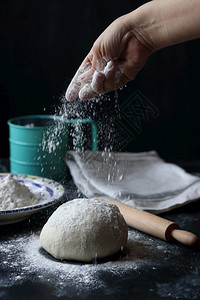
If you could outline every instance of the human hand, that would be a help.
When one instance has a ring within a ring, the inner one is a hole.
[[[96,95],[115,90],[123,86],[129,81],[134,79],[139,71],[144,65],[149,56],[154,52],[165,47],[200,37],[200,2],[195,0],[164,0],[160,1],[149,1],[132,12],[117,19],[103,32],[95,42],[91,50],[81,65],[71,82],[66,92],[66,100],[73,101],[79,96],[80,99],[90,99]]]
[[[82,63],[71,82],[66,92],[66,99],[69,101],[73,101],[78,97],[82,100],[90,99],[99,94],[102,94],[122,87],[135,78],[140,69],[141,69],[152,52],[137,38],[137,34],[133,29],[129,14],[117,19],[103,32],[95,42],[91,50]]]

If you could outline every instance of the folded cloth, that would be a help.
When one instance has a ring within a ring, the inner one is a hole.
[[[157,214],[177,207],[196,200],[200,197],[200,178],[196,176],[189,174],[178,166],[173,164],[164,162],[155,151],[138,153],[106,152],[94,152],[90,151],[82,152],[69,151],[66,157],[66,161],[74,181],[79,190],[87,197],[98,196],[110,197],[139,209],[150,211]]]

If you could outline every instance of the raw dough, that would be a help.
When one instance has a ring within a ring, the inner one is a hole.
[[[94,199],[80,198],[82,199],[75,199],[61,205],[51,216],[43,228],[40,235],[40,241],[43,248],[53,256],[56,258],[61,259],[84,261],[90,261],[95,258],[103,258],[114,254],[127,244],[128,228],[117,206],[111,203]]]

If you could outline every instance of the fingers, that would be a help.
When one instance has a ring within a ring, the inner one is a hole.
[[[104,92],[104,88],[105,76],[103,72],[101,72],[95,71],[93,75],[92,81],[91,83],[91,87],[93,91],[97,94],[103,94]]]
[[[86,72],[79,76],[79,78],[83,86],[83,87],[79,93],[79,97],[83,100],[87,100],[92,98],[103,92],[103,84],[105,77],[103,71],[106,66],[107,62],[106,62],[105,58],[95,59],[94,57],[93,62],[93,67],[87,72]]]
[[[121,80],[122,72],[117,62],[110,61],[107,65],[104,71],[104,72],[106,79],[104,86],[104,89],[107,90],[115,90],[119,88]]]
[[[88,100],[93,98],[98,95],[92,90],[94,89],[92,89],[90,84],[86,84],[80,89],[79,94],[79,98],[82,100]]]
[[[73,101],[77,98],[81,87],[81,83],[77,81],[78,73],[79,72],[77,72],[71,82],[67,89],[65,96],[65,97],[69,102]]]
[[[101,92],[96,92],[92,87],[92,83],[96,77],[100,77],[102,76],[97,76],[99,72],[104,69],[107,63],[105,58],[102,58],[98,60],[94,59],[93,58],[93,54],[91,50],[90,52],[83,62],[73,78],[70,84],[67,89],[65,96],[68,102],[69,101],[73,101],[78,97],[82,100],[87,100],[93,98],[98,94]],[[96,87],[96,91],[101,91],[103,88],[103,84],[101,88],[101,86],[100,82],[97,78],[97,82],[95,79]],[[92,60],[95,65],[95,69],[92,65]]]
[[[87,57],[83,62],[78,70],[74,76],[71,82],[68,87],[66,92],[65,97],[69,102],[73,101],[78,97],[79,93],[82,88],[82,83],[79,78],[82,74],[88,72],[91,68],[91,63]]]
[[[88,91],[89,94],[89,87],[88,85],[90,85],[90,91],[93,90],[93,97],[95,93],[96,94],[103,94],[109,91],[115,90],[122,86],[122,81],[123,73],[120,68],[117,62],[109,61],[108,63],[104,64],[97,63],[97,65],[96,69],[91,69],[88,71],[79,76],[79,80],[81,81],[82,85],[87,84],[86,89],[84,86],[84,92]],[[100,65],[104,67],[104,69],[100,68]],[[86,93],[84,98],[85,100],[86,98]],[[80,91],[79,94],[83,95]]]
[[[98,63],[96,69],[92,68],[92,63],[87,61],[85,65],[83,63],[75,75],[66,92],[66,99],[69,101],[73,101],[78,97],[82,100],[87,100],[91,99],[95,97],[99,94],[103,94],[117,89],[125,85],[129,80],[124,74],[117,62],[111,61],[107,63]]]
[[[99,94],[103,94],[108,92],[111,91],[116,90],[126,84],[128,80],[125,79],[123,73],[120,68],[117,62],[111,61],[109,61],[106,66],[102,72],[97,72],[96,70],[94,74],[92,80],[91,87],[95,93]]]

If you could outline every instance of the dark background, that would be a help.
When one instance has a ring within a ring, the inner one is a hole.
[[[108,0],[98,1],[90,0],[86,1],[46,0],[0,0],[0,142],[0,157],[9,157],[8,130],[7,120],[12,117],[30,114],[53,114],[60,104],[66,88],[79,65],[90,49],[94,41],[103,30],[116,18],[121,15],[127,13],[141,5],[147,1],[120,1]],[[199,72],[200,68],[200,40],[195,40],[161,50],[153,55],[135,80],[118,93],[118,101],[114,92],[101,101],[93,101],[89,103],[77,102],[69,105],[69,117],[79,116],[92,117],[99,123],[100,137],[100,149],[111,144],[113,150],[130,151],[136,151],[157,150],[161,156],[167,159],[198,159],[200,155],[200,118],[199,114],[200,88]],[[142,104],[142,108],[138,108],[138,104]]]

